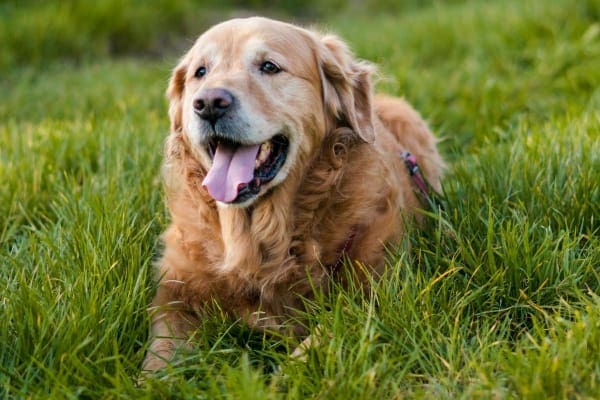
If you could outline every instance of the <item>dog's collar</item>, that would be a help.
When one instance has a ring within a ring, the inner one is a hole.
[[[349,253],[352,247],[355,238],[357,234],[357,227],[353,226],[347,238],[343,244],[339,247],[337,252],[338,256],[337,260],[332,264],[328,265],[328,270],[334,273],[338,271],[344,261],[344,256]]]
[[[400,154],[400,156],[404,161],[406,167],[411,177],[414,184],[420,192],[420,194],[429,204],[430,200],[430,192],[427,184],[421,173],[416,157],[408,151],[405,151]]]

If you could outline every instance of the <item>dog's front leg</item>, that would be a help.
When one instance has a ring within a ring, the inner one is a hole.
[[[150,309],[152,316],[152,323],[150,335],[150,343],[143,363],[142,370],[146,372],[150,372],[159,370],[165,367],[173,358],[177,350],[190,349],[189,338],[190,332],[197,328],[198,324],[197,316],[193,312],[187,311],[181,301],[170,300],[169,288],[164,286],[160,286]]]

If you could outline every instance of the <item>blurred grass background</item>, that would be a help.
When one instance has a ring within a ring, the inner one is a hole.
[[[81,61],[105,56],[162,54],[173,45],[181,46],[180,37],[195,37],[206,28],[227,16],[257,13],[274,17],[286,17],[306,22],[319,20],[331,14],[368,12],[373,13],[396,12],[435,4],[435,0],[405,0],[401,1],[373,0],[348,2],[339,0],[316,1],[286,0],[267,1],[263,0],[242,1],[238,0],[103,0],[91,2],[83,0],[48,1],[42,0],[5,0],[0,6],[0,41],[3,45],[3,50],[0,54],[0,69],[18,65],[40,66],[54,59],[60,58],[76,61]]]
[[[0,4],[0,347],[0,398],[436,398],[596,399],[600,397],[600,4],[597,0],[315,1],[267,1],[115,0],[81,1],[3,0]],[[351,290],[336,288],[331,296],[316,298],[307,324],[324,326],[334,338],[311,351],[307,364],[288,359],[285,342],[253,333],[216,313],[200,329],[198,350],[141,387],[136,385],[149,324],[145,309],[153,295],[152,262],[158,251],[157,237],[167,224],[159,175],[162,144],[169,130],[164,92],[175,61],[204,29],[227,17],[252,14],[269,15],[339,33],[361,57],[376,62],[381,70],[380,91],[404,96],[420,110],[442,141],[439,145],[450,166],[445,182],[446,212],[431,216],[432,227],[410,237],[412,251],[400,247],[390,254],[391,277],[377,286],[366,301]]]

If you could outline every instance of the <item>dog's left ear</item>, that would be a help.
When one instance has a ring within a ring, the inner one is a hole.
[[[324,104],[326,113],[334,116],[336,126],[329,127],[334,129],[341,126],[347,126],[357,133],[364,141],[370,143],[374,141],[371,74],[375,71],[374,66],[366,62],[356,60],[344,42],[332,35],[327,35],[320,38],[319,60]]]

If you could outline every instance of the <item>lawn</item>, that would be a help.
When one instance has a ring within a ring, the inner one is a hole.
[[[288,358],[293,341],[257,334],[217,313],[207,318],[197,335],[197,348],[162,373],[137,383],[150,324],[145,310],[155,291],[151,265],[160,250],[158,237],[168,222],[160,181],[161,152],[169,128],[164,93],[171,68],[192,39],[212,22],[230,14],[239,2],[229,1],[218,11],[189,0],[141,2],[97,1],[50,2],[8,0],[0,6],[0,312],[0,398],[139,398],[342,399],[447,398],[600,399],[600,4],[596,1],[539,0],[391,2],[370,0],[331,14],[341,2],[309,7],[300,15],[301,2],[280,2],[276,15],[309,22],[342,35],[358,55],[380,65],[379,91],[405,96],[421,111],[441,140],[440,147],[449,164],[444,186],[444,211],[428,213],[427,229],[410,235],[405,246],[389,250],[389,277],[361,299],[352,288],[335,288],[329,296],[319,295],[309,305],[308,322],[311,327],[321,324],[333,337],[310,351],[306,363]]]

